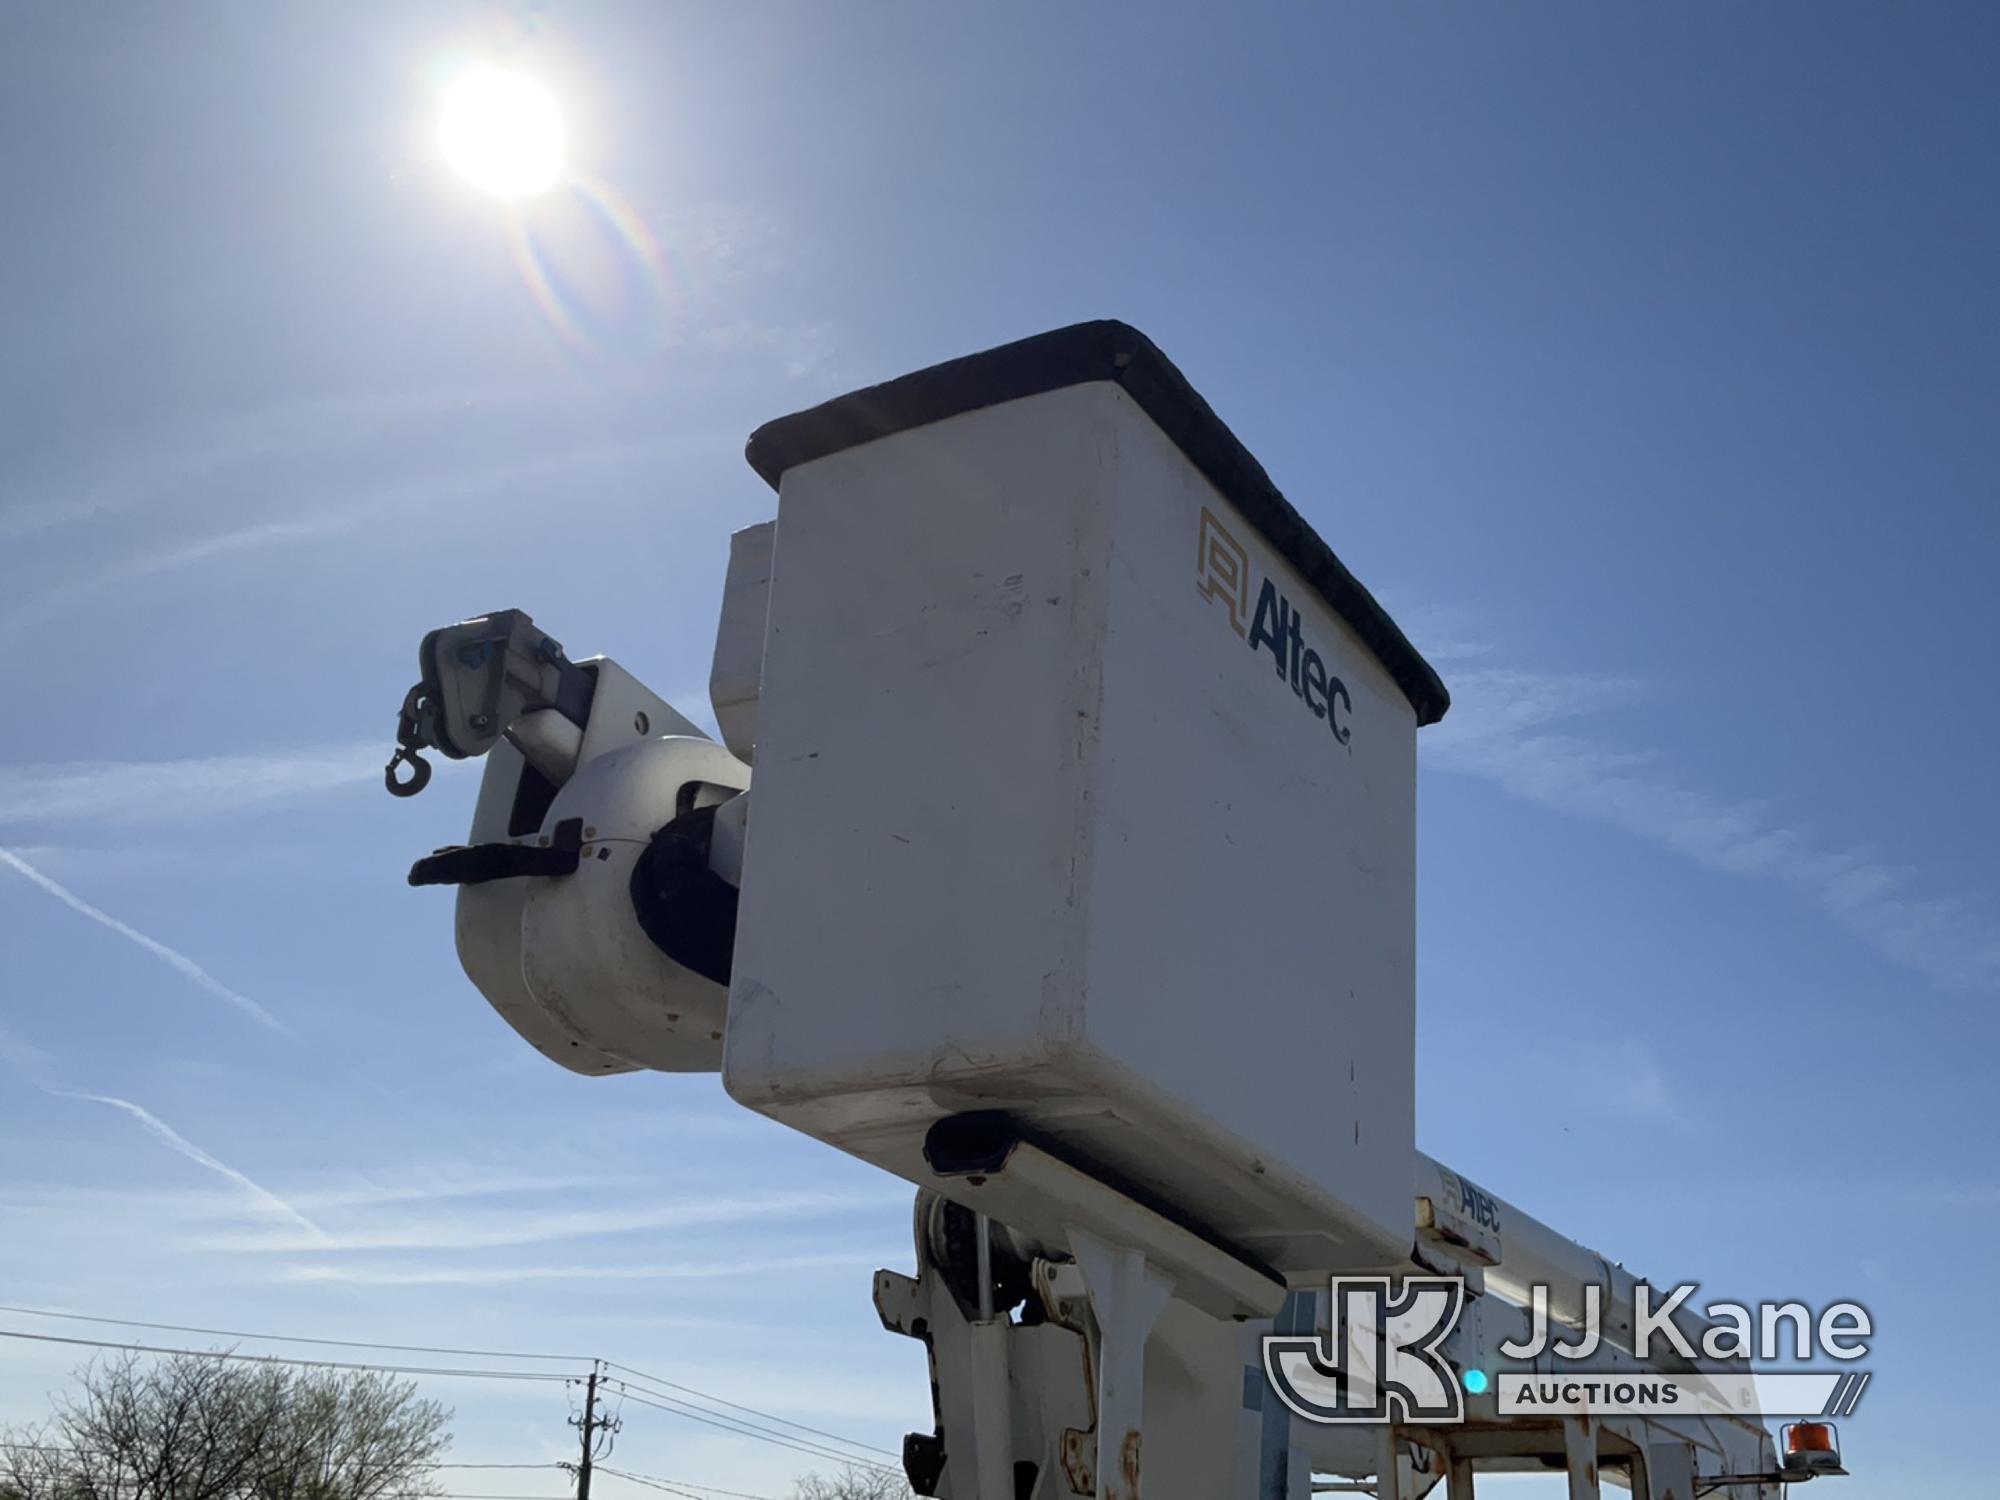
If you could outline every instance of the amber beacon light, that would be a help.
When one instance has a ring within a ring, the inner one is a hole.
[[[1781,1433],[1787,1468],[1817,1474],[1842,1474],[1846,1472],[1841,1464],[1837,1431],[1831,1424],[1818,1422],[1799,1422],[1786,1426]]]

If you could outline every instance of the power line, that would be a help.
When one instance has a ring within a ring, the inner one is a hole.
[[[775,1432],[745,1418],[712,1411],[680,1397],[672,1396],[644,1385],[620,1381],[620,1389],[654,1397],[677,1408],[684,1407],[693,1412],[790,1442],[799,1442],[810,1448],[823,1449],[825,1445],[808,1439],[794,1438],[791,1434]],[[800,1431],[831,1439],[847,1446],[881,1454],[892,1459],[899,1459],[900,1455],[885,1449],[793,1422],[770,1413],[709,1397],[702,1398],[735,1407]],[[853,1461],[880,1467],[886,1467],[870,1459],[856,1457]],[[839,1454],[845,1460],[849,1455]]]
[[[627,1395],[644,1403],[646,1397],[655,1398],[652,1404],[661,1409],[692,1416],[729,1430],[759,1436],[848,1461],[873,1464],[872,1460],[854,1458],[807,1439],[796,1438],[746,1419],[712,1411],[680,1398],[625,1382],[618,1382]]]
[[[814,1457],[841,1463],[889,1471],[889,1466],[818,1445],[799,1442],[761,1427],[732,1418],[725,1418],[679,1402],[654,1400],[619,1382],[626,1390],[629,1399],[650,1407],[705,1423],[736,1434],[771,1443]]]
[[[607,1367],[621,1370],[657,1385],[689,1394],[710,1402],[777,1422],[784,1426],[893,1458],[900,1457],[895,1452],[824,1430],[795,1422],[769,1412],[714,1396],[618,1362],[606,1360]]]
[[[472,1494],[457,1492],[425,1492],[424,1500],[571,1500],[568,1496],[555,1497],[485,1494]],[[701,1496],[692,1496],[689,1500],[702,1500]],[[29,1445],[0,1445],[17,1448]],[[74,1451],[72,1450],[51,1450],[55,1451]]]
[[[657,1476],[644,1475],[600,1465],[601,1472],[673,1493],[683,1494],[689,1491],[699,1491],[728,1497],[732,1500],[771,1500],[768,1497],[736,1491],[692,1481],[663,1479]]]
[[[678,1487],[669,1482],[652,1478],[646,1478],[605,1467],[604,1472],[636,1482],[655,1490],[679,1497],[683,1500],[706,1500],[706,1498],[691,1489]]]
[[[771,1497],[737,1491],[696,1481],[666,1479],[659,1476],[641,1474],[598,1463],[599,1472],[677,1494],[700,1491],[689,1500],[705,1500],[708,1495],[720,1495],[735,1500],[771,1500]],[[430,1461],[393,1466],[414,1471],[461,1470],[564,1470],[567,1466],[558,1460],[531,1463],[515,1462]],[[108,1451],[81,1449],[72,1446],[0,1440],[0,1450],[52,1453],[75,1457],[116,1457]],[[454,1495],[447,1500],[499,1500],[499,1497],[476,1497]]]
[[[0,1337],[132,1352],[306,1367],[376,1371],[401,1374],[531,1381],[568,1381],[576,1378],[566,1373],[437,1367],[425,1367],[309,1359],[211,1350],[207,1351],[0,1329]]]
[[[89,1315],[0,1304],[0,1312],[67,1320],[273,1342],[288,1342],[335,1347],[453,1355],[459,1357],[587,1362],[590,1356],[411,1345],[387,1342],[270,1334]],[[792,1420],[772,1412],[732,1401],[619,1362],[606,1360],[601,1363],[662,1387],[840,1444],[896,1459],[900,1456],[891,1450]],[[347,1366],[324,1361],[329,1367],[395,1370],[400,1373],[457,1373],[378,1365]],[[128,1348],[150,1352],[195,1353],[181,1350],[149,1350],[147,1345],[95,1344],[87,1340],[72,1340],[89,1346]],[[20,1334],[23,1337],[55,1340],[49,1335]],[[304,1360],[280,1361],[308,1365],[322,1362]],[[487,1378],[500,1378],[501,1372],[487,1372]],[[235,1355],[246,1359],[258,1356]]]
[[[564,1465],[555,1461],[531,1463],[509,1462],[486,1463],[463,1461],[438,1462],[424,1461],[394,1465],[399,1469],[432,1471],[447,1469],[530,1470],[562,1469]],[[0,1449],[52,1453],[83,1457],[117,1457],[110,1450],[90,1450],[67,1445],[28,1443],[0,1440]]]
[[[817,1445],[797,1441],[731,1418],[724,1418],[681,1403],[656,1401],[633,1392],[629,1398],[642,1405],[709,1425],[734,1435],[747,1437],[819,1459],[888,1471],[889,1466]]]
[[[340,1347],[517,1360],[545,1360],[587,1362],[588,1355],[499,1351],[288,1335],[278,1335],[79,1314],[0,1304],[0,1313],[158,1330],[192,1333],[219,1337]]]
[[[506,1469],[519,1470],[559,1469],[564,1466],[560,1463],[554,1460],[533,1463],[503,1462],[486,1463],[465,1461],[422,1461],[395,1465],[400,1469],[425,1470],[454,1469]],[[109,1450],[90,1450],[67,1445],[34,1443],[0,1440],[0,1449],[60,1453],[82,1456],[115,1457]]]
[[[112,1342],[0,1329],[0,1337],[125,1351],[257,1363],[417,1374],[540,1381],[569,1381],[572,1377],[552,1373],[402,1366],[312,1360]],[[796,1440],[753,1423],[709,1412],[658,1392],[647,1392],[623,1380],[607,1382],[618,1386],[623,1397],[645,1406],[808,1456],[893,1473],[889,1466],[820,1445]],[[450,1462],[416,1466],[431,1469],[541,1469],[566,1467],[559,1463],[498,1463]],[[436,1500],[567,1500],[571,1497],[538,1497],[452,1494]],[[605,1472],[675,1493],[670,1482],[606,1467]],[[51,1445],[0,1442],[0,1447],[19,1451],[80,1452]],[[686,1482],[690,1487],[742,1500],[768,1500],[740,1492]],[[696,1494],[688,1500],[705,1500]]]
[[[481,1469],[540,1470],[561,1468],[557,1463],[480,1463],[458,1462],[447,1463],[425,1462],[387,1466],[398,1470],[429,1471],[444,1469]],[[107,1451],[80,1449],[68,1446],[0,1441],[0,1449],[19,1452],[40,1452],[72,1457],[119,1458],[118,1454]],[[571,1500],[568,1496],[561,1497],[425,1492],[425,1500]]]

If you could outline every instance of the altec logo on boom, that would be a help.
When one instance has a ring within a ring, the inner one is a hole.
[[[1349,746],[1352,704],[1346,687],[1304,635],[1301,616],[1268,575],[1262,578],[1253,613],[1250,603],[1251,568],[1247,550],[1205,506],[1201,511],[1197,571],[1199,595],[1225,605],[1232,628],[1255,650],[1270,650],[1277,674],[1315,717],[1325,722],[1339,745]]]

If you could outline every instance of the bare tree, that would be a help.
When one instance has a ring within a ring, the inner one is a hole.
[[[871,1465],[846,1465],[838,1475],[806,1474],[794,1483],[792,1500],[914,1500],[913,1493],[900,1472]]]
[[[78,1394],[62,1399],[48,1423],[0,1436],[0,1500],[421,1500],[438,1492],[435,1463],[448,1446],[450,1413],[434,1401],[419,1399],[414,1384],[376,1372],[309,1369],[178,1354],[151,1362],[132,1356],[95,1363],[77,1372]]]

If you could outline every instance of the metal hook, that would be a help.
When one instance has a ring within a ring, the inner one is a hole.
[[[419,753],[407,747],[399,747],[386,765],[384,773],[385,785],[390,794],[399,797],[411,797],[422,791],[431,779],[432,768]],[[405,762],[410,766],[411,774],[407,781],[398,780],[397,767]]]
[[[432,742],[422,729],[422,716],[424,683],[420,681],[408,691],[399,714],[396,737],[398,746],[385,767],[384,780],[390,794],[402,798],[413,796],[423,790],[431,778],[432,769],[418,751]],[[412,768],[408,781],[398,781],[397,767],[406,763]]]

